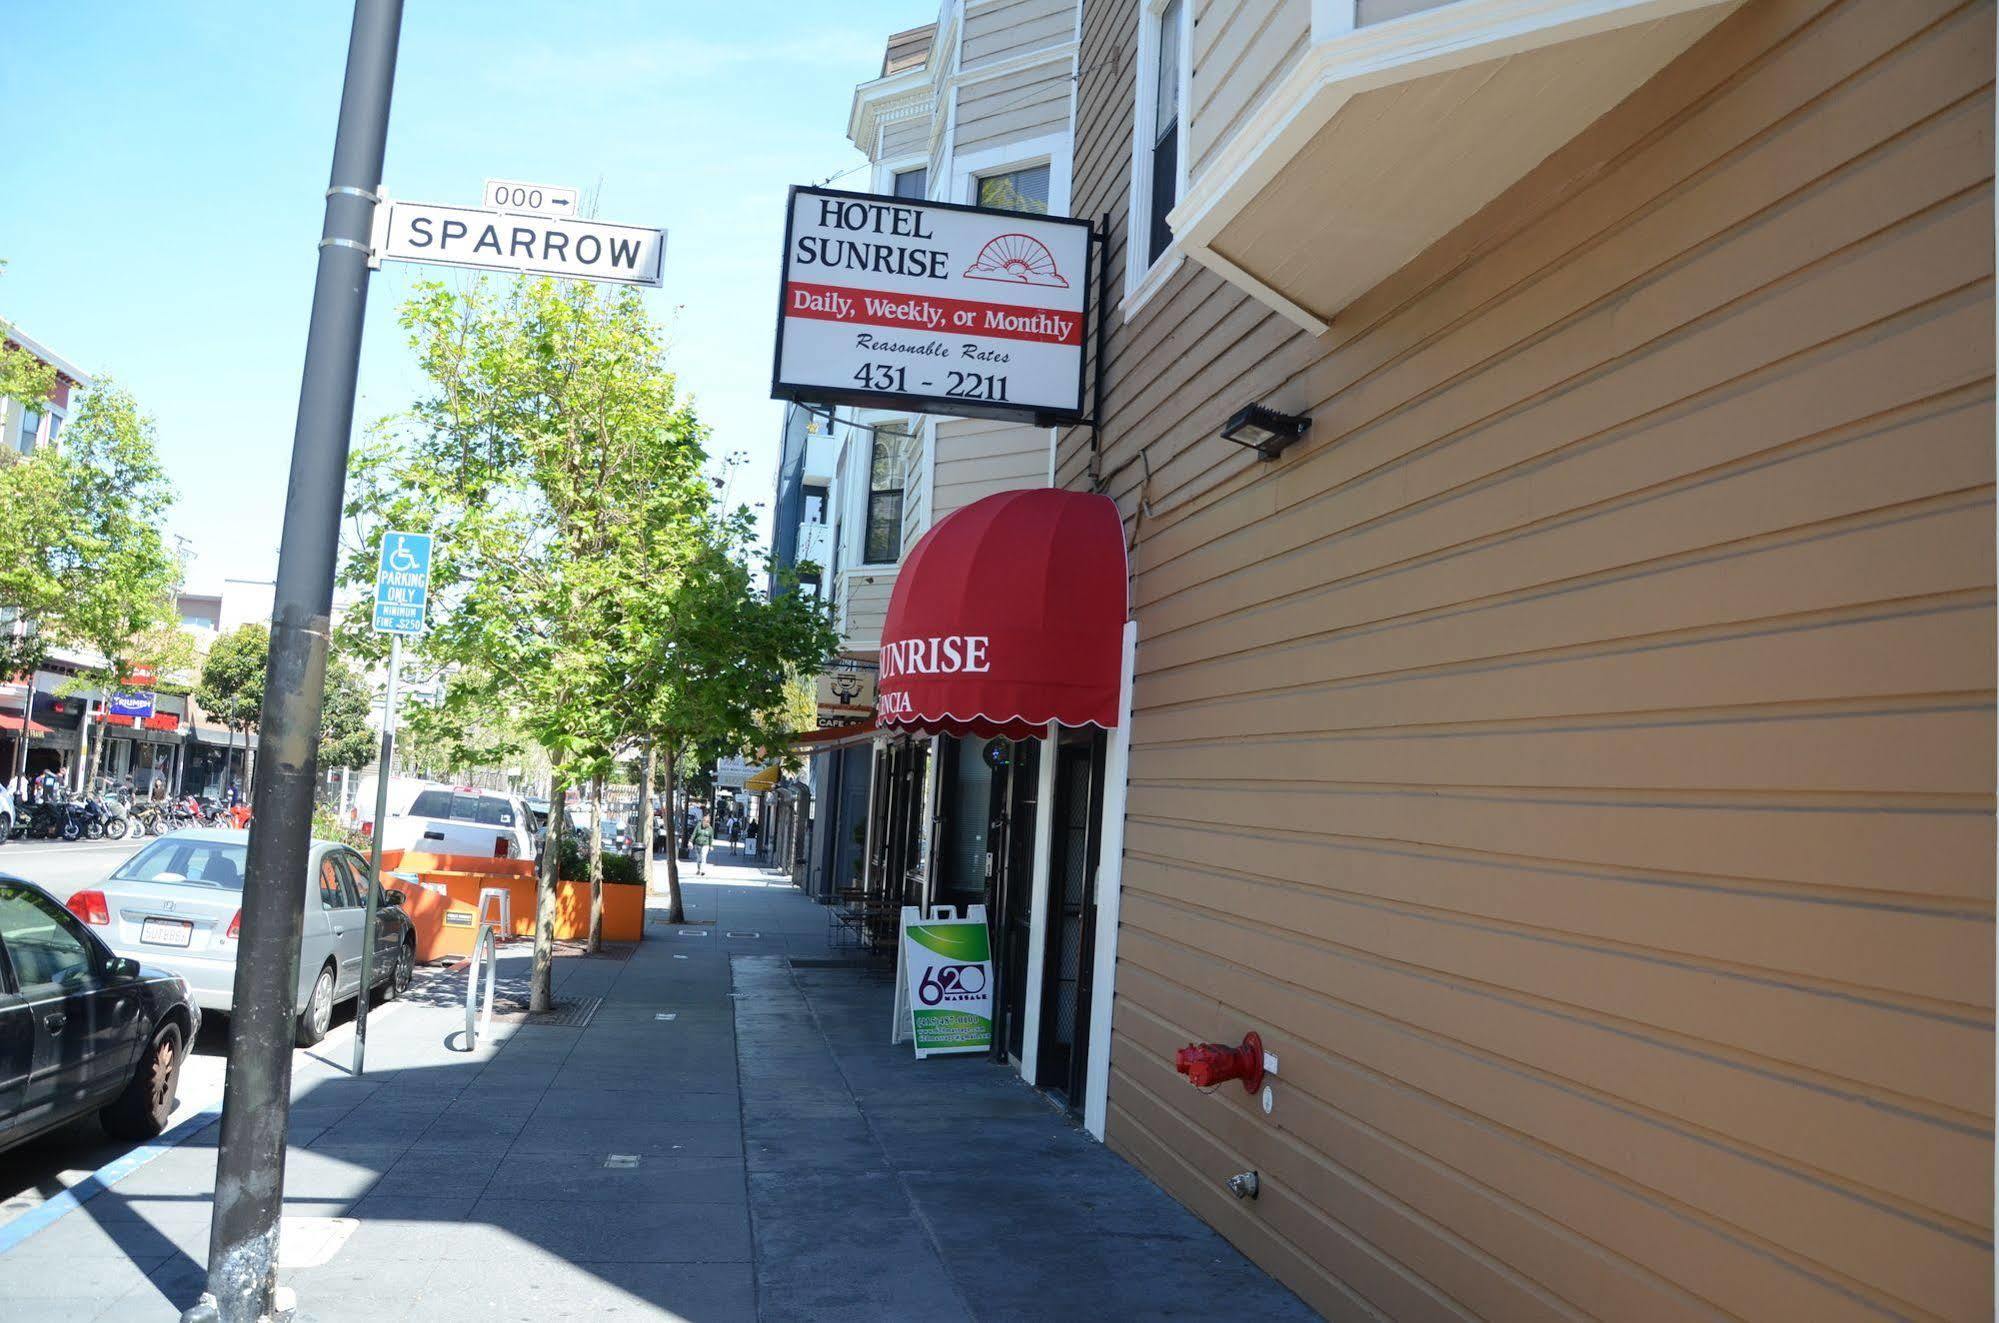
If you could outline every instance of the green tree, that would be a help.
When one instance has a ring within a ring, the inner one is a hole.
[[[400,316],[430,389],[409,413],[352,456],[348,513],[359,533],[346,571],[352,583],[368,580],[384,529],[439,532],[433,567],[434,623],[417,648],[446,674],[444,700],[426,724],[516,728],[546,755],[550,768],[550,838],[561,839],[566,790],[589,781],[620,743],[629,719],[612,643],[624,599],[642,587],[633,577],[673,559],[638,552],[682,542],[707,502],[700,424],[664,366],[660,338],[636,293],[524,279],[499,287],[481,284],[459,294],[436,282],[419,287]],[[543,860],[530,1008],[551,1006],[554,900],[559,851],[550,849]]]
[[[372,694],[357,667],[345,657],[335,656],[329,659],[322,710],[317,762],[321,772],[341,768],[358,769],[369,765],[378,754],[377,735],[367,722],[372,708]]]
[[[57,385],[57,371],[24,349],[8,343],[13,333],[12,325],[0,320],[0,397],[11,398],[31,408],[41,409],[51,397]],[[4,274],[6,262],[0,259],[0,274]]]
[[[167,545],[162,526],[174,492],[157,453],[154,425],[127,391],[107,380],[83,396],[60,446],[41,448],[0,467],[0,602],[30,626],[0,641],[0,669],[13,674],[40,664],[50,647],[69,642],[105,656],[108,671],[121,671],[122,664],[152,659],[132,656],[131,644],[149,640],[157,650],[160,632],[174,625],[173,594],[179,583],[182,566]]]
[[[243,734],[247,751],[248,735],[258,724],[264,696],[269,639],[268,627],[260,623],[248,623],[219,638],[209,647],[194,694],[196,701],[208,715],[222,722],[229,733],[229,758],[233,760],[236,734]]]
[[[811,723],[811,707],[801,713],[796,693],[825,666],[838,643],[828,607],[796,591],[769,597],[757,588],[763,577],[752,572],[753,515],[741,509],[702,520],[694,555],[687,558],[670,590],[634,594],[621,621],[620,648],[638,706],[631,730],[663,753],[668,803],[689,763],[709,767],[717,757],[745,754],[768,761],[787,761],[790,738]],[[669,922],[685,921],[676,850],[671,850],[667,867]]]

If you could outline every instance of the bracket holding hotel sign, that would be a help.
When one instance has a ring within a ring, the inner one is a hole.
[[[1089,314],[1094,230],[1089,221],[795,185],[789,198],[772,387],[772,397],[807,402],[1062,424],[1086,421],[1084,344]]]
[[[580,219],[560,211],[576,206],[576,190],[490,179],[484,184],[488,207],[412,202],[382,196],[376,207],[369,265],[376,267],[386,260],[653,287],[662,286],[665,230]]]

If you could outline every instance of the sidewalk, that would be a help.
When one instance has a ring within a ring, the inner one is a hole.
[[[462,1031],[462,976],[431,975],[417,997],[372,1015],[368,1078],[348,1078],[349,1029],[298,1060],[287,1193],[286,1281],[297,1291],[300,1323],[607,1318],[658,1320],[1127,1319],[1210,1316],[1219,1302],[1266,1319],[1313,1315],[1190,1214],[1002,1068],[962,1058],[919,1062],[887,1043],[891,985],[827,949],[825,913],[777,876],[731,863],[723,850],[703,878],[687,878],[688,927],[649,923],[648,940],[626,955],[558,960],[558,996],[582,1025],[498,1024],[473,1054],[453,1050]],[[9,1320],[172,1320],[201,1290],[214,1166],[214,1126],[134,1170],[0,1258],[0,1301]],[[526,951],[505,956],[506,991],[525,990]]]

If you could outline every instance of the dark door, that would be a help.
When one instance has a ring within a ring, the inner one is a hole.
[[[133,1059],[138,1021],[138,995],[135,986],[106,978],[102,949],[85,934],[76,919],[40,892],[14,884],[0,884],[0,935],[20,996],[29,1008],[34,1042],[31,1070],[23,1092],[22,1114],[32,1129],[73,1112],[119,1087]]]
[[[995,1039],[1007,1055],[1017,1060],[1022,1055],[1028,948],[1032,917],[1033,853],[1039,779],[1040,742],[1036,739],[1013,742],[1004,776],[995,776],[992,795],[993,888],[988,905],[989,920],[995,927],[998,1024]]]
[[[1042,1087],[1061,1096],[1072,1111],[1081,1109],[1087,1053],[1094,912],[1094,882],[1098,863],[1105,741],[1102,732],[1076,733],[1058,743],[1051,841],[1049,901],[1037,1079]]]
[[[4,967],[4,960],[0,960],[0,1149],[26,1133],[24,1105],[33,1064],[36,1038],[32,1009],[25,998],[11,988]]]

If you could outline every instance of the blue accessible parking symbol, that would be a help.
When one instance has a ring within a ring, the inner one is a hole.
[[[425,625],[433,535],[390,531],[384,535],[377,577],[372,627],[378,632],[407,635],[421,634]]]

